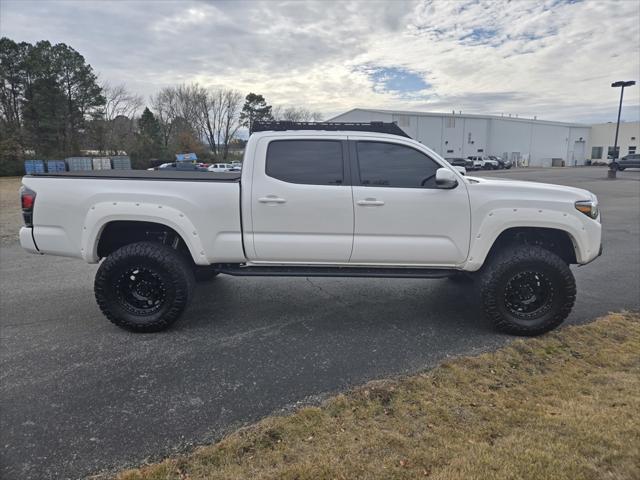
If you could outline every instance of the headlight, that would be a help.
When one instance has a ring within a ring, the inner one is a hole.
[[[583,213],[593,219],[597,219],[599,212],[598,207],[597,200],[585,200],[583,201],[579,201],[575,202],[575,208],[579,211]]]

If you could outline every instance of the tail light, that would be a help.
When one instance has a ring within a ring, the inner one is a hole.
[[[20,190],[21,203],[24,222],[26,227],[33,227],[33,210],[36,198],[36,192],[24,186],[22,186]]]

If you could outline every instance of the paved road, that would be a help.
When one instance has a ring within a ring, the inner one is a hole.
[[[429,367],[449,356],[481,352],[504,344],[513,338],[495,333],[480,315],[475,295],[445,280],[218,278],[209,286],[200,286],[186,317],[170,332],[138,336],[113,327],[101,315],[93,300],[92,284],[95,268],[76,260],[26,255],[16,245],[1,250],[1,380],[0,421],[2,479],[78,478],[102,470],[110,470],[164,456],[194,444],[213,441],[231,429],[277,410],[383,376],[412,372]],[[496,172],[492,175],[573,185],[593,190],[601,200],[605,226],[605,254],[591,265],[575,269],[579,292],[576,306],[567,323],[582,323],[611,310],[640,308],[640,245],[639,240],[640,172],[624,172],[616,182],[603,180],[605,169],[581,169]]]

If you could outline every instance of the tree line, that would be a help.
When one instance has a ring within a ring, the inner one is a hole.
[[[97,74],[80,53],[67,45],[42,41],[32,44],[25,42],[17,43],[3,36],[0,40],[0,174],[22,174],[22,162],[28,158],[59,159],[91,152],[95,155],[129,154],[135,167],[144,169],[154,162],[173,161],[175,153],[194,152],[207,161],[225,161],[231,157],[230,146],[243,141],[238,137],[243,128],[250,129],[254,121],[262,120],[321,121],[321,115],[303,107],[271,106],[261,94],[250,93],[245,96],[233,88],[207,88],[196,83],[164,87],[146,101],[142,97],[129,91],[126,86],[100,82]]]

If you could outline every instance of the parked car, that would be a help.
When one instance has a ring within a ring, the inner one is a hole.
[[[640,168],[640,154],[629,154],[616,161],[612,161],[610,168],[617,170],[623,171],[627,168]]]
[[[448,157],[444,159],[447,160],[451,165],[456,166],[463,167],[467,170],[472,170],[474,167],[474,163],[472,160],[463,158],[461,157]]]
[[[197,164],[189,162],[173,162],[171,163],[163,164],[159,166],[159,170],[167,170],[188,171],[207,171],[207,169],[202,167]]]
[[[510,169],[512,166],[512,162],[509,160],[504,160],[500,157],[496,156],[491,156],[491,154],[488,158],[497,162],[498,164],[498,168],[501,169]]]
[[[255,125],[247,145],[242,173],[201,173],[168,169],[161,171],[101,171],[27,175],[22,180],[21,199],[25,224],[19,235],[22,247],[32,253],[78,257],[89,263],[99,263],[94,284],[96,303],[113,324],[138,332],[165,330],[180,317],[193,295],[194,280],[225,274],[239,276],[311,276],[412,278],[477,277],[483,311],[499,330],[526,335],[540,334],[559,325],[572,310],[577,289],[570,265],[590,263],[601,254],[601,228],[597,197],[584,189],[522,181],[465,177],[434,151],[411,139],[394,124],[279,124]]]
[[[489,157],[483,156],[469,156],[468,159],[472,161],[474,165],[474,169],[499,169],[499,163],[495,160],[490,159]]]
[[[231,164],[223,163],[216,163],[214,164],[213,164],[208,167],[208,171],[213,172],[225,172],[229,171],[232,167],[232,165]]]

